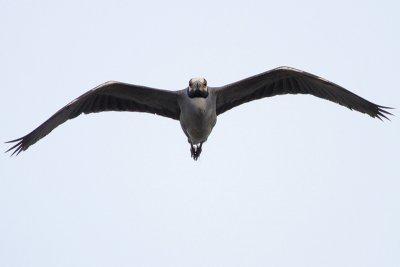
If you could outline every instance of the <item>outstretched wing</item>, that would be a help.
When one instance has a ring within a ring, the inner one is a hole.
[[[37,128],[28,134],[20,138],[7,142],[8,143],[16,142],[16,144],[6,151],[14,150],[12,155],[17,154],[26,149],[48,134],[59,125],[70,119],[72,119],[83,113],[87,114],[106,111],[120,111],[143,112],[151,113],[178,120],[180,113],[180,109],[177,101],[178,95],[177,91],[169,91],[111,81],[100,85],[77,98],[62,108]]]
[[[391,109],[389,108],[375,104],[347,90],[340,86],[315,75],[289,67],[280,67],[224,86],[215,88],[215,92],[217,96],[217,115],[218,115],[234,107],[250,101],[277,95],[290,94],[309,94],[337,103],[341,105],[358,111],[380,119],[384,118],[388,119],[385,114],[393,115],[384,109]]]

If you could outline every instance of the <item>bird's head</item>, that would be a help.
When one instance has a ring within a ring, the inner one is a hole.
[[[193,78],[189,80],[188,95],[191,98],[197,97],[201,97],[205,98],[208,96],[208,92],[207,81],[203,78]]]

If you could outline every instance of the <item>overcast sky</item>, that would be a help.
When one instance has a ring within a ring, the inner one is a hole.
[[[221,115],[197,162],[190,158],[189,145],[177,121],[148,114],[111,112],[81,116],[64,124],[17,157],[0,156],[0,266],[238,266],[400,266],[400,118],[397,108],[389,121],[384,122],[315,97],[294,95],[276,97],[248,103]],[[294,67],[322,76],[380,105],[400,107],[399,67],[400,57],[400,5],[398,1],[220,1],[40,1],[0,0],[1,141],[6,141],[25,135],[74,98],[103,82],[113,80],[173,90],[184,89],[191,77],[204,76],[210,86],[220,86],[283,65]],[[5,151],[10,146],[4,143],[1,149]]]

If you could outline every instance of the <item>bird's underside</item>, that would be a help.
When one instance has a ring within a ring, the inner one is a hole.
[[[203,143],[195,144],[190,143],[191,148],[190,146],[191,157],[195,160],[197,160],[199,157],[202,151],[202,147]]]
[[[315,75],[289,67],[280,67],[230,84],[218,87],[209,87],[205,78],[192,78],[189,82],[189,86],[184,89],[176,91],[171,91],[118,82],[108,82],[98,86],[77,98],[62,108],[34,130],[22,137],[6,143],[16,143],[5,152],[13,151],[11,155],[17,155],[44,137],[61,124],[82,114],[86,114],[107,111],[123,111],[152,113],[180,121],[181,126],[189,141],[191,155],[194,160],[198,159],[201,153],[203,144],[207,139],[215,124],[217,116],[241,104],[266,97],[288,94],[310,94],[341,105],[379,119],[388,119],[386,115],[393,115],[387,111],[388,107],[377,105],[347,90],[340,86]]]

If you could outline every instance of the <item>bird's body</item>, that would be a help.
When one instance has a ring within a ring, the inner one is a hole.
[[[202,145],[207,139],[216,123],[217,118],[216,111],[216,100],[215,95],[213,92],[206,97],[198,97],[188,98],[184,91],[180,96],[180,97],[178,102],[181,110],[180,117],[180,123],[183,131],[188,138],[188,141],[191,146],[191,155],[196,161],[198,158],[202,150]]]
[[[205,78],[192,78],[187,88],[176,91],[169,91],[136,85],[117,82],[107,82],[89,91],[71,102],[57,112],[37,128],[23,137],[10,141],[17,143],[7,151],[14,150],[12,154],[18,154],[48,134],[59,125],[70,119],[74,118],[83,113],[87,114],[105,111],[128,111],[152,113],[180,121],[181,126],[191,146],[191,155],[196,161],[202,150],[202,144],[206,141],[217,121],[217,116],[232,108],[250,101],[277,95],[290,94],[310,94],[339,104],[380,119],[387,118],[385,114],[390,114],[385,107],[377,105],[364,99],[340,86],[312,74],[288,67],[281,67],[220,87],[209,87]]]
[[[208,137],[216,123],[217,118],[216,111],[216,107],[215,94],[209,94],[208,98],[199,97],[191,98],[187,99],[184,93],[180,98],[179,105],[181,109],[180,118],[180,122],[182,129],[190,141],[194,144],[198,144],[206,141]]]

